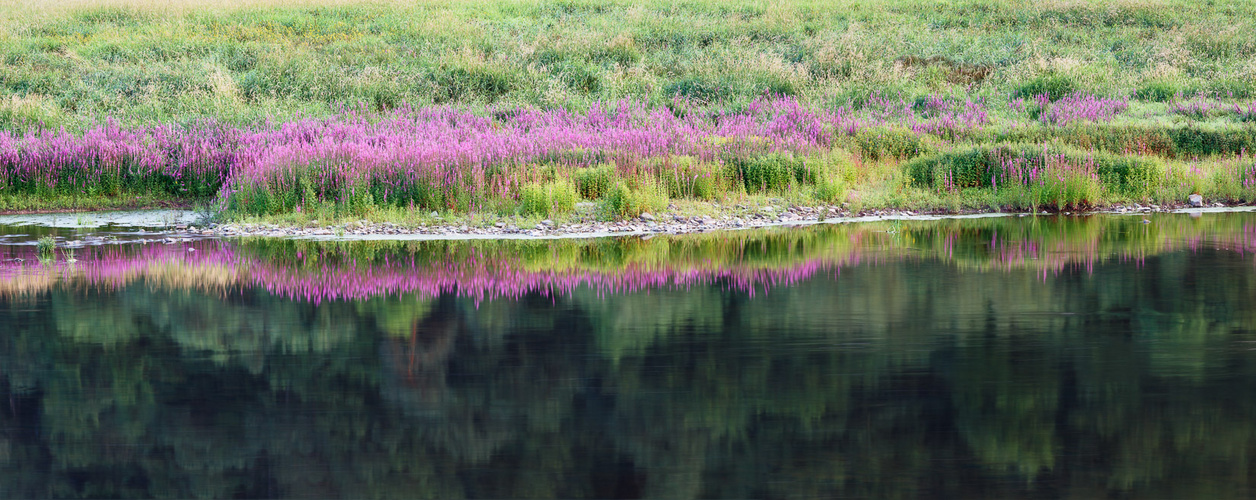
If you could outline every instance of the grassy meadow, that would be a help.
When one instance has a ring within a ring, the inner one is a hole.
[[[1211,201],[1250,203],[1256,198],[1256,6],[1244,0],[1052,1],[781,1],[603,2],[530,0],[426,2],[143,0],[81,0],[31,10],[29,2],[0,0],[0,211],[123,206],[130,200],[209,204],[233,217],[404,218],[406,213],[470,213],[561,218],[582,201],[595,202],[605,218],[632,217],[687,201],[725,204],[777,203],[941,210],[1083,209],[1128,202],[1180,203],[1193,192]]]

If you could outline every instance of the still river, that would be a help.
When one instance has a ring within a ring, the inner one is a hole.
[[[175,240],[128,228],[79,229],[16,225],[0,227],[0,497],[99,498],[749,497],[764,498],[1253,498],[1256,487],[1256,212],[1138,216],[1012,217],[926,221],[888,221],[675,236],[529,241],[425,241]],[[33,241],[50,234],[61,246],[41,260]]]

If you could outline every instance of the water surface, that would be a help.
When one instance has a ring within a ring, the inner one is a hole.
[[[1256,216],[1247,212],[1195,215],[1043,217],[881,222],[651,238],[537,241],[320,242],[285,240],[199,240],[157,244],[118,229],[106,236],[79,228],[3,227],[0,254],[0,489],[2,497],[441,498],[473,497],[1046,498],[1066,497],[1251,498],[1256,434]],[[49,233],[82,247],[41,260],[32,241]]]

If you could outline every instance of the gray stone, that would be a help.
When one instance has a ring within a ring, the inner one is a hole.
[[[1198,193],[1189,195],[1188,200],[1190,206],[1195,207],[1203,207],[1203,197]]]
[[[644,221],[654,221],[655,217],[651,214],[647,212],[641,214],[640,219]]]

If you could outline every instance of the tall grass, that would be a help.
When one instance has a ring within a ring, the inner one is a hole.
[[[995,149],[1006,143],[1063,146],[1102,158],[1140,155],[1189,162],[1256,152],[1256,70],[1255,3],[1223,0],[1204,5],[1183,0],[1060,2],[974,0],[923,9],[908,0],[613,2],[518,0],[502,2],[280,2],[253,0],[228,6],[215,0],[92,0],[33,10],[10,0],[0,5],[0,197],[133,196],[138,193],[187,200],[216,199],[240,214],[276,214],[313,206],[356,215],[378,208],[564,212],[569,185],[580,199],[599,200],[624,217],[677,197],[712,201],[747,193],[798,193],[809,202],[841,203],[847,192],[886,191],[911,171],[877,179],[889,186],[857,186],[847,164],[826,164],[838,149],[853,151],[856,164],[892,164],[971,147]],[[1110,187],[1099,171],[1098,203],[1131,192]]]
[[[0,101],[17,97],[22,103],[0,112],[0,129],[14,130],[41,123],[83,131],[104,115],[128,123],[176,122],[209,116],[236,124],[333,115],[342,107],[363,103],[383,111],[402,105],[446,104],[479,107],[495,104],[575,108],[627,98],[659,106],[677,97],[720,106],[743,106],[766,92],[793,96],[810,105],[868,100],[873,90],[906,95],[909,101],[934,93],[985,102],[988,109],[1014,95],[1027,99],[1046,93],[1053,101],[1075,93],[1165,102],[1175,95],[1207,90],[1224,99],[1256,98],[1256,44],[1250,34],[1256,26],[1256,5],[1242,0],[1220,0],[1205,4],[1183,0],[1063,2],[977,0],[923,9],[911,0],[764,1],[600,2],[557,0],[516,0],[499,2],[369,1],[76,0],[31,8],[29,2],[6,0],[0,9]]]

